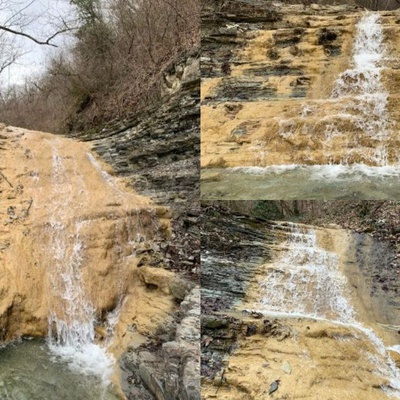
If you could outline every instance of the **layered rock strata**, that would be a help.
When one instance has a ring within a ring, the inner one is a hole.
[[[231,0],[217,5],[205,7],[203,11],[202,94],[202,168],[218,167],[255,166],[263,167],[272,165],[293,164],[308,165],[338,163],[364,163],[370,165],[378,165],[376,150],[381,145],[380,140],[365,134],[358,120],[344,115],[354,112],[350,97],[337,102],[332,96],[338,78],[346,69],[351,68],[357,24],[366,12],[353,5],[292,5],[281,2],[269,3],[258,1]],[[398,160],[396,150],[399,144],[398,129],[399,125],[397,85],[399,53],[396,44],[400,31],[398,25],[399,11],[379,12],[379,24],[382,28],[384,57],[380,62],[381,70],[382,96],[387,92],[387,114],[390,122],[387,128],[390,132],[385,148],[388,164],[395,164]]]
[[[113,167],[114,173],[125,178],[133,189],[151,198],[157,204],[169,207],[172,227],[171,237],[160,246],[164,267],[180,274],[171,290],[176,302],[183,304],[191,299],[185,299],[191,289],[198,284],[200,261],[199,228],[199,146],[200,96],[199,61],[197,53],[184,56],[171,65],[164,73],[160,102],[140,112],[135,118],[121,121],[100,131],[86,132],[73,135],[80,140],[88,141],[94,150],[102,159]],[[137,350],[136,356],[132,355],[136,344],[132,343],[130,356],[124,359],[123,367],[127,372],[128,382],[142,381],[157,399],[196,399],[200,398],[199,385],[199,349],[195,345],[193,338],[179,350],[183,339],[177,334],[174,338],[174,332],[184,328],[183,322],[189,318],[195,331],[194,313],[182,305],[180,311],[174,314],[174,320],[168,325],[171,330],[169,334],[161,333],[153,337],[154,346],[150,364],[146,358],[141,356],[143,349]],[[125,390],[135,399],[137,395],[135,385],[128,385]],[[168,378],[164,371],[168,371],[172,374]],[[149,249],[148,255],[152,257],[153,250]]]
[[[171,212],[169,208],[155,205],[149,198],[134,193],[126,180],[113,178],[111,169],[91,154],[90,145],[40,132],[34,132],[11,127],[3,127],[0,137],[3,166],[0,171],[1,225],[0,236],[1,280],[0,325],[1,341],[7,341],[26,336],[43,337],[48,335],[50,315],[54,324],[58,320],[71,321],[85,317],[78,312],[87,303],[94,309],[96,342],[104,344],[118,360],[127,350],[141,346],[155,348],[164,342],[188,343],[186,351],[174,351],[173,343],[166,359],[165,368],[176,365],[188,367],[177,370],[175,384],[183,393],[181,399],[199,399],[198,367],[199,349],[195,339],[198,322],[195,317],[196,303],[185,299],[196,284],[167,270],[165,254],[171,235]],[[125,389],[125,395],[131,398],[132,390],[135,398],[153,398],[152,391],[139,382],[130,381],[132,386]],[[176,389],[165,385],[166,398],[178,398]],[[75,306],[71,308],[67,300],[75,297]],[[163,326],[165,335],[158,333]],[[113,323],[109,317],[114,314]]]
[[[388,399],[397,379],[398,369],[394,364],[385,364],[385,357],[381,358],[378,343],[381,339],[387,347],[398,343],[399,309],[391,292],[396,287],[394,281],[389,290],[377,287],[375,276],[381,262],[389,263],[390,254],[385,261],[379,254],[388,250],[385,246],[378,250],[379,243],[374,243],[366,236],[361,238],[336,227],[304,227],[316,231],[318,249],[301,251],[301,239],[297,238],[300,252],[292,267],[300,268],[306,262],[304,279],[322,266],[317,262],[337,262],[338,273],[346,277],[340,284],[343,288],[336,288],[336,281],[330,282],[338,294],[343,289],[348,302],[357,310],[356,315],[340,322],[340,318],[314,318],[309,315],[288,314],[289,301],[273,314],[263,302],[264,295],[272,301],[274,289],[277,298],[284,296],[299,298],[291,306],[301,308],[301,301],[313,305],[323,293],[306,295],[317,283],[312,280],[299,281],[300,287],[290,289],[284,284],[296,282],[295,271],[286,271],[282,258],[288,250],[285,237],[293,228],[292,224],[257,221],[249,217],[211,208],[205,210],[203,253],[209,252],[215,258],[206,259],[202,318],[202,395],[204,399],[257,399],[268,396],[274,387],[272,398],[313,398],[328,397],[334,399]],[[216,277],[222,270],[226,284],[219,288],[208,281],[207,271],[213,269]],[[390,350],[386,352],[400,365],[399,353]],[[321,307],[329,307],[330,294]],[[395,280],[396,271],[392,271],[390,282]],[[316,314],[325,314],[322,308],[317,310]],[[281,287],[275,286],[281,278]],[[214,240],[207,240],[211,234]]]

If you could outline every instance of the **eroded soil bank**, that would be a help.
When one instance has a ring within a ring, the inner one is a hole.
[[[3,127],[0,136],[2,162],[0,178],[0,213],[1,218],[0,239],[0,329],[2,342],[26,336],[44,337],[48,334],[50,315],[52,320],[51,330],[56,337],[60,320],[67,325],[77,321],[83,324],[87,315],[87,305],[93,308],[95,338],[94,342],[102,346],[117,359],[121,359],[124,377],[136,376],[136,384],[122,388],[128,398],[153,398],[157,393],[186,393],[187,398],[195,398],[198,393],[196,370],[198,339],[199,292],[193,284],[164,269],[164,252],[167,241],[171,235],[169,208],[154,205],[150,199],[133,192],[123,180],[111,176],[112,171],[90,153],[90,145],[40,132],[34,132],[12,127]],[[181,372],[173,364],[184,358]],[[156,353],[162,353],[164,358],[156,362]],[[113,380],[120,386],[120,377]],[[171,378],[176,378],[172,384],[166,381]]]
[[[257,399],[267,397],[272,389],[271,398],[288,399],[388,399],[391,394],[398,397],[399,355],[395,349],[399,342],[400,309],[396,296],[399,286],[397,270],[393,268],[389,279],[387,267],[380,282],[375,276],[395,255],[392,248],[371,238],[367,233],[354,235],[336,225],[315,226],[263,220],[210,205],[204,209],[202,248],[203,259],[202,336],[202,398],[207,399]],[[224,275],[224,285],[218,285],[215,278]],[[387,257],[382,256],[381,245]]]

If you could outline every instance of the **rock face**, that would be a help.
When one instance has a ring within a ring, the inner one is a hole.
[[[152,198],[157,204],[170,207],[172,218],[173,238],[165,251],[165,261],[171,269],[182,271],[191,278],[198,279],[199,267],[199,234],[197,225],[199,213],[199,158],[200,84],[198,55],[187,55],[179,60],[164,73],[163,97],[160,103],[142,111],[133,120],[121,121],[113,127],[105,128],[100,132],[81,133],[74,135],[80,140],[88,141],[104,161],[113,167],[114,173],[127,179],[134,190]]]
[[[222,210],[214,211],[214,208],[209,209],[205,206],[203,210],[201,223],[202,243],[202,267],[201,271],[202,293],[202,310],[206,312],[224,310],[232,306],[239,300],[245,296],[248,286],[255,269],[264,261],[271,257],[271,251],[267,244],[277,240],[274,234],[268,228],[268,223],[255,219],[244,218],[239,215],[233,215]]]
[[[163,99],[160,103],[142,112],[133,120],[120,122],[113,128],[100,132],[92,133],[87,137],[78,134],[79,140],[90,140],[94,150],[100,155],[102,159],[112,166],[116,174],[130,178],[132,186],[161,204],[168,205],[174,205],[198,198],[198,184],[199,124],[199,79],[198,60],[193,56],[188,56],[172,66],[170,70],[165,73],[165,81]]]
[[[176,331],[176,337],[163,334],[153,340],[156,342],[156,352],[150,352],[151,364],[147,363],[146,357],[142,357],[143,349],[137,353],[133,352],[125,359],[123,368],[129,372],[130,382],[141,381],[157,399],[200,399],[199,384],[199,349],[192,337],[186,344],[179,332],[186,329],[188,320],[195,330],[195,309],[186,310],[185,304],[192,301],[194,296],[186,298],[190,290],[197,281],[200,263],[198,219],[199,213],[199,124],[200,117],[199,102],[199,68],[197,55],[189,55],[174,64],[164,73],[163,98],[162,102],[141,112],[133,121],[122,121],[114,128],[92,134],[88,137],[79,136],[80,140],[90,140],[90,143],[103,160],[113,166],[115,173],[126,178],[136,190],[150,197],[158,204],[170,206],[172,222],[172,236],[168,242],[162,246],[163,264],[169,269],[183,273],[182,277],[173,279],[167,290],[182,304],[180,314],[174,314],[176,319],[168,325],[172,332]],[[130,384],[124,391],[133,398],[137,398],[137,388]]]
[[[96,160],[90,155],[88,146],[45,133],[27,131],[8,127],[1,135],[2,157],[5,163],[1,173],[2,227],[0,236],[2,264],[1,283],[2,300],[0,312],[3,332],[2,339],[8,340],[27,335],[43,336],[47,334],[48,315],[53,312],[59,319],[80,318],[76,314],[72,318],[65,300],[70,290],[76,291],[78,309],[84,296],[96,310],[96,316],[101,322],[109,311],[115,309],[120,298],[130,292],[138,284],[137,269],[144,262],[142,254],[152,245],[148,238],[154,237],[154,245],[170,235],[170,221],[165,218],[166,208],[154,207],[149,199],[126,191],[122,182],[113,180]],[[154,254],[154,258],[147,260],[161,267],[161,257]],[[70,289],[67,282],[70,277],[73,281]],[[74,269],[77,274],[72,274],[70,268]]]
[[[266,398],[273,387],[276,398],[292,398],[371,399],[388,399],[396,378],[394,363],[400,358],[395,352],[391,353],[392,361],[386,364],[389,351],[382,357],[379,342],[388,346],[398,343],[398,333],[394,330],[399,326],[400,315],[390,292],[386,295],[376,288],[375,276],[383,261],[377,250],[379,246],[341,229],[304,226],[296,225],[295,232],[291,223],[260,221],[213,207],[204,208],[205,222],[202,226],[203,237],[202,246],[206,256],[202,289],[202,396],[206,399],[253,399]],[[310,278],[319,268],[329,268],[329,287],[334,287],[335,296],[318,291],[326,276]],[[213,281],[207,272],[213,268],[216,277],[222,269],[226,284],[222,286]],[[292,238],[296,258],[292,258],[286,236],[289,231]],[[274,314],[270,309],[274,303],[278,304],[283,299],[281,306]],[[309,306],[317,316],[326,315],[326,318],[311,318]],[[333,298],[341,292],[344,296],[337,304]],[[347,316],[348,307],[354,307],[356,314]],[[350,302],[342,309],[339,305],[342,300]],[[291,309],[304,310],[288,316]],[[301,228],[307,236],[302,237]],[[317,247],[309,248],[311,242]]]
[[[9,127],[2,130],[0,136],[2,158],[5,163],[0,172],[1,223],[0,238],[1,271],[0,276],[0,341],[7,341],[25,336],[44,337],[48,334],[50,316],[55,333],[57,322],[86,321],[88,309],[94,309],[96,342],[108,344],[108,349],[118,359],[129,349],[142,345],[151,348],[174,340],[186,350],[170,351],[165,363],[165,369],[178,365],[176,385],[182,392],[182,399],[199,399],[199,383],[197,370],[199,351],[195,337],[199,322],[199,304],[195,302],[195,291],[188,297],[195,284],[165,268],[165,250],[171,237],[171,211],[166,207],[154,205],[150,199],[132,192],[124,180],[115,178],[108,174],[108,167],[90,153],[90,145],[44,133]],[[140,382],[132,382],[135,398],[153,398]],[[113,313],[119,317],[111,323]],[[182,320],[180,326],[176,321],[179,315]]]
[[[175,301],[181,302],[181,311],[174,313],[174,317],[167,326],[172,331],[153,335],[154,348],[149,351],[143,349],[135,350],[135,346],[131,346],[132,350],[124,359],[123,367],[126,372],[128,382],[132,383],[124,389],[129,398],[145,398],[144,392],[138,393],[134,383],[141,381],[150,391],[147,396],[154,396],[158,399],[173,399],[192,400],[200,398],[199,367],[200,351],[195,339],[198,328],[196,324],[196,295],[196,291],[187,297],[188,293],[198,282],[200,264],[199,231],[198,225],[199,213],[199,158],[200,84],[198,55],[192,54],[183,57],[165,71],[161,102],[142,111],[133,120],[123,121],[102,131],[76,135],[78,139],[88,141],[103,160],[112,166],[116,174],[125,178],[135,190],[151,198],[157,204],[169,207],[168,215],[171,219],[172,227],[171,237],[161,245],[160,251],[165,268],[181,273],[170,284],[148,281],[148,285],[163,288],[174,297]]]
[[[128,372],[133,380],[142,380],[157,400],[172,400],[176,399],[189,400],[198,400],[200,391],[199,372],[200,306],[200,288],[193,288],[181,304],[179,314],[182,320],[176,327],[176,334],[172,341],[167,341],[157,348],[155,352],[150,352],[143,348],[128,352],[122,360],[123,369]],[[131,397],[136,399],[134,391]],[[165,334],[169,333],[165,327]]]
[[[310,6],[273,2],[231,0],[205,7],[203,12],[202,93],[202,167],[266,166],[288,164],[312,165],[334,163],[379,165],[377,150],[381,146],[384,135],[387,158],[382,162],[391,164],[398,163],[395,149],[399,146],[398,127],[398,50],[395,44],[399,35],[397,11],[379,13],[386,55],[379,63],[382,84],[380,105],[384,104],[387,98],[386,115],[375,119],[367,129],[359,120],[371,118],[372,110],[361,117],[357,114],[364,105],[355,105],[352,92],[342,98],[335,93],[341,73],[351,68],[357,24],[365,13],[356,6],[348,4],[336,5],[314,4]],[[378,120],[382,121],[387,118],[390,122],[387,127],[375,126],[375,134],[371,135],[367,132]],[[343,80],[358,79],[354,73]],[[387,128],[387,135],[382,133]]]

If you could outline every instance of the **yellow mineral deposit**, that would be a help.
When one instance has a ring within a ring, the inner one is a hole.
[[[45,337],[50,332],[55,348],[74,340],[87,346],[95,345],[118,358],[127,348],[144,342],[146,336],[162,325],[175,306],[167,285],[173,274],[161,268],[153,268],[146,265],[150,260],[146,252],[152,245],[152,238],[169,238],[170,232],[169,209],[156,206],[148,199],[133,192],[122,179],[112,177],[112,172],[90,153],[90,145],[50,134],[3,126],[0,132],[0,329],[1,341],[9,341],[22,336]]]
[[[372,51],[379,55],[372,63],[379,71],[379,76],[375,74],[370,80],[383,86],[363,87],[359,94],[342,91],[339,96],[335,91],[342,78],[350,88],[359,78],[363,83],[368,79],[357,66],[358,61],[363,68],[369,61],[368,56],[370,40],[363,37],[357,25],[366,14],[358,12],[335,12],[333,8],[328,15],[297,15],[289,6],[288,10],[282,9],[287,28],[248,30],[243,33],[243,44],[235,47],[229,76],[204,78],[202,84],[202,98],[201,141],[202,151],[201,164],[203,168],[224,167],[262,167],[291,164],[301,165],[362,164],[373,166],[393,165],[398,163],[399,129],[398,85],[400,76],[398,67],[400,31],[397,12],[377,13],[379,20],[366,22],[365,28],[375,39],[379,37],[372,31],[378,27],[381,41]],[[373,112],[357,117],[357,112],[366,105],[357,103],[363,93],[367,96],[368,91],[371,99],[380,94],[384,97],[376,103],[375,111],[384,106],[385,115],[371,117]],[[325,30],[332,33],[332,48],[321,45],[318,38]],[[375,129],[382,132],[388,130],[385,138],[379,136],[378,131],[367,135],[364,130]],[[362,125],[367,118],[375,121],[368,127]],[[386,126],[378,125],[388,118],[391,122]],[[265,99],[267,89],[271,95]]]
[[[231,356],[226,356],[225,369],[211,382],[204,382],[202,389],[203,399],[234,400],[252,400],[269,398],[268,392],[272,383],[279,379],[279,387],[271,398],[289,399],[374,400],[388,400],[392,391],[399,383],[399,376],[395,364],[399,365],[400,357],[398,352],[389,349],[399,341],[398,326],[390,325],[382,312],[383,298],[371,296],[361,272],[355,266],[355,256],[350,249],[350,239],[347,231],[334,227],[322,228],[296,224],[292,226],[294,248],[290,251],[286,239],[274,247],[274,261],[260,266],[253,278],[244,301],[231,315],[242,320],[248,326],[253,324],[256,333],[240,340],[237,348]],[[256,310],[265,314],[263,318],[254,319],[242,310]],[[398,311],[394,308],[388,311],[398,318]],[[398,385],[394,398],[399,398]]]

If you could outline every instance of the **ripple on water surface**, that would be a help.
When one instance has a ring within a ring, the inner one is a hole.
[[[45,342],[33,340],[9,344],[4,347],[0,348],[0,400],[7,400],[117,400],[117,396],[109,389],[103,387],[98,378],[72,372],[66,363],[61,361],[50,352]]]
[[[292,165],[273,166],[264,168],[255,167],[223,168],[202,169],[201,190],[202,199],[219,200],[278,200],[283,199],[290,200],[313,199],[335,200],[344,199],[371,200],[380,200],[400,198],[400,170],[399,166],[373,167],[359,164],[349,166],[341,165],[316,165],[312,166]]]

